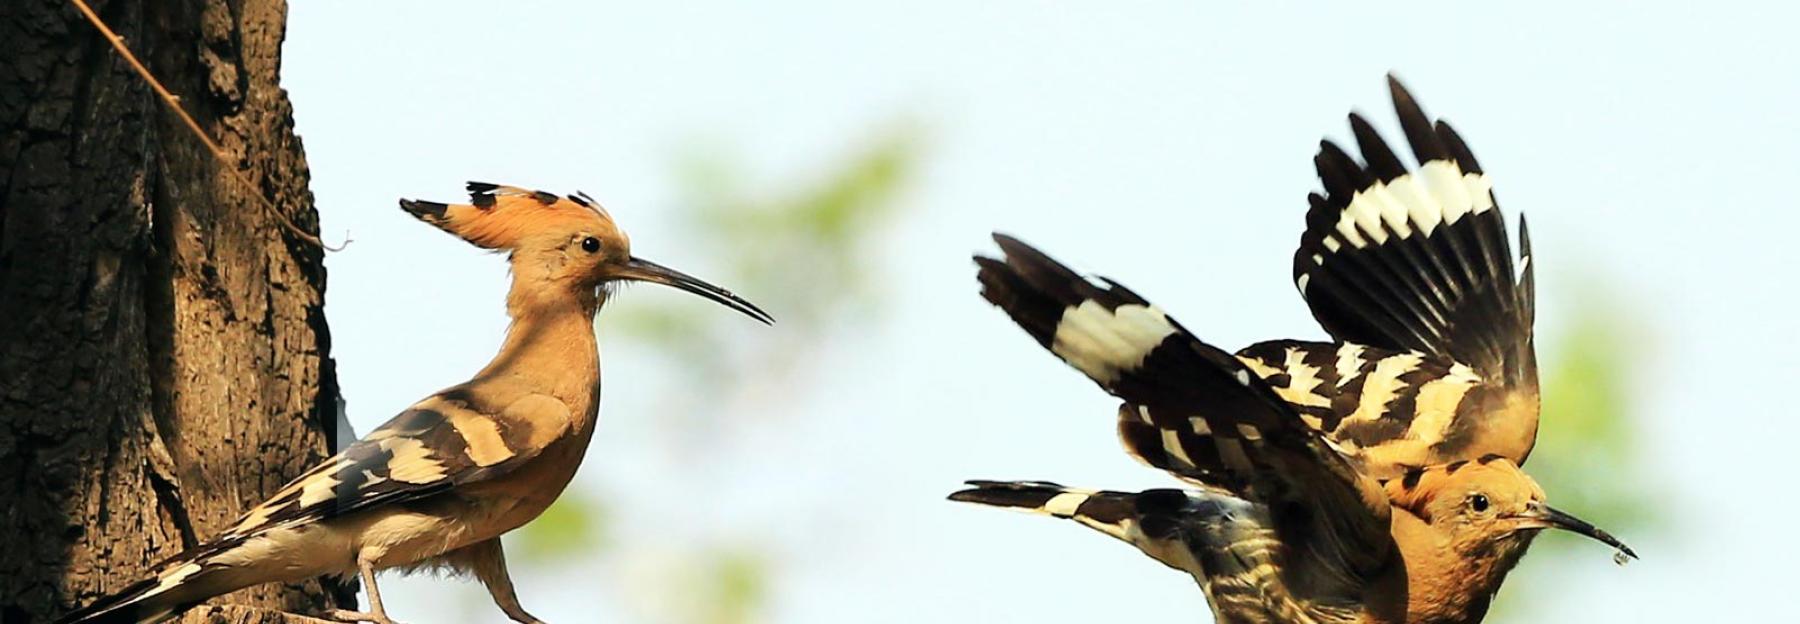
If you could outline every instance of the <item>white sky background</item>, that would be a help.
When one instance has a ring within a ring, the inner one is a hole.
[[[721,273],[673,243],[674,159],[695,144],[729,150],[772,190],[812,178],[887,122],[909,116],[926,128],[924,163],[906,198],[910,217],[881,240],[892,308],[879,322],[837,335],[809,389],[756,428],[751,448],[687,459],[680,471],[634,447],[658,417],[631,371],[642,350],[611,347],[600,315],[607,393],[600,434],[575,487],[641,493],[654,502],[653,522],[614,531],[651,544],[699,533],[781,543],[771,622],[1070,622],[1160,617],[1203,621],[1204,601],[1188,579],[1075,524],[940,502],[964,478],[1033,478],[1123,490],[1171,483],[1121,454],[1111,432],[1112,401],[1041,350],[977,297],[969,257],[995,228],[1020,235],[1079,267],[1116,276],[1228,349],[1263,338],[1320,336],[1287,278],[1320,136],[1349,137],[1343,116],[1353,107],[1393,130],[1382,74],[1396,69],[1430,112],[1453,120],[1493,177],[1503,209],[1530,214],[1539,270],[1541,343],[1553,346],[1566,294],[1602,281],[1651,336],[1639,414],[1646,455],[1658,461],[1655,508],[1679,520],[1662,538],[1630,540],[1645,559],[1619,570],[1602,547],[1586,544],[1545,612],[1548,621],[1628,622],[1751,619],[1762,604],[1742,597],[1791,594],[1794,498],[1777,485],[1799,430],[1788,390],[1800,372],[1792,275],[1800,208],[1792,193],[1800,134],[1800,64],[1790,5],[1695,8],[1697,3],[1595,7],[1407,3],[1378,11],[1328,6],[1228,7],[1216,2],[908,2],[879,7],[837,2],[676,3],[294,2],[283,79],[292,94],[329,242],[350,231],[357,242],[327,259],[334,352],[357,431],[365,432],[420,397],[465,378],[491,357],[503,328],[504,263],[413,221],[394,206],[399,196],[457,200],[467,178],[593,193],[633,235],[635,252],[703,276]],[[526,607],[550,622],[651,621],[635,564],[600,563],[517,574]],[[389,611],[405,621],[504,621],[477,585],[388,579]],[[704,301],[644,286],[614,305],[660,297]],[[794,500],[832,510],[823,517],[793,517]]]

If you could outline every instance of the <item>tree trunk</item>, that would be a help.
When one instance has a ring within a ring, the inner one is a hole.
[[[0,4],[0,624],[40,623],[143,577],[154,563],[215,534],[253,504],[329,454],[338,434],[338,399],[323,311],[323,249],[291,233],[281,218],[311,233],[317,229],[304,154],[293,128],[290,102],[277,83],[286,7],[280,0],[94,1],[94,7],[236,162],[219,163],[66,0],[6,0]],[[306,613],[355,603],[347,584],[314,582],[233,593],[231,603]],[[189,619],[237,622],[302,621],[275,614],[233,608],[197,610]],[[248,189],[227,171],[233,167],[255,186]],[[271,200],[280,217],[255,198]]]

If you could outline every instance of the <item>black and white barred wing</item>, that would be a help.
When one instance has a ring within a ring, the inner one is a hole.
[[[1396,411],[1391,416],[1408,422],[1383,425],[1384,435],[1354,441],[1366,447],[1397,441],[1426,448],[1419,452],[1383,451],[1392,461],[1422,465],[1497,453],[1522,464],[1534,441],[1538,414],[1538,394],[1533,339],[1533,280],[1529,240],[1523,219],[1520,223],[1520,260],[1515,267],[1505,221],[1491,191],[1491,182],[1459,135],[1445,121],[1431,121],[1401,84],[1389,77],[1398,118],[1419,166],[1409,169],[1360,115],[1349,116],[1362,162],[1327,140],[1314,160],[1326,193],[1311,195],[1307,224],[1294,260],[1294,279],[1314,316],[1336,340],[1356,346],[1307,345],[1302,356],[1321,363],[1329,359],[1340,380],[1384,384],[1410,375],[1410,382],[1455,385],[1473,377],[1476,390],[1462,394],[1471,403],[1451,405],[1436,413]],[[1334,413],[1340,419],[1361,419],[1371,415],[1366,401],[1355,401]],[[1415,384],[1399,394],[1420,394],[1424,388]]]
[[[482,397],[460,388],[448,390],[420,402],[285,486],[267,501],[252,509],[220,538],[225,541],[277,527],[308,523],[381,506],[427,498],[455,487],[490,480],[509,473],[539,454],[550,442],[562,436],[573,423],[566,404],[547,395],[530,394],[519,397]]]
[[[1234,356],[1201,341],[1152,304],[1109,279],[1083,277],[1016,239],[996,234],[1005,260],[977,257],[984,297],[1004,310],[1038,342],[1125,403],[1117,426],[1127,451],[1150,465],[1269,508],[1284,544],[1335,554],[1310,562],[1348,567],[1332,571],[1348,579],[1362,579],[1389,562],[1388,502],[1378,483],[1365,475],[1317,431],[1312,429],[1255,374]]]
[[[1258,343],[1237,352],[1238,358],[1259,376],[1313,428],[1325,433],[1337,449],[1355,458],[1365,474],[1384,480],[1394,478],[1412,467],[1443,464],[1465,458],[1472,448],[1492,448],[1497,438],[1492,424],[1535,422],[1492,417],[1513,410],[1519,396],[1503,385],[1492,383],[1470,367],[1445,357],[1410,351],[1390,351],[1358,344],[1277,340]]]
[[[158,565],[156,575],[61,617],[56,622],[157,622],[202,599],[243,586],[239,574],[264,563],[261,558],[289,549],[305,550],[305,531],[329,529],[332,519],[360,512],[372,512],[434,497],[457,487],[485,482],[506,475],[538,455],[550,441],[562,436],[572,422],[564,403],[548,396],[485,397],[457,387],[420,402],[283,487],[268,500],[254,508],[217,538],[189,549]]]

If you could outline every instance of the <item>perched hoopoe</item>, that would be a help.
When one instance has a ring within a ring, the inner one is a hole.
[[[1118,413],[1118,432],[1129,454],[1203,488],[1130,493],[1077,490],[1048,483],[973,481],[951,499],[1070,518],[1120,539],[1198,580],[1219,622],[1443,623],[1480,621],[1505,576],[1540,529],[1562,528],[1595,538],[1634,558],[1636,553],[1602,530],[1543,504],[1544,491],[1520,469],[1535,439],[1538,404],[1532,337],[1533,296],[1529,244],[1521,221],[1521,261],[1515,274],[1508,237],[1487,178],[1459,136],[1444,122],[1432,123],[1398,82],[1389,78],[1396,109],[1419,166],[1410,172],[1360,115],[1349,116],[1364,163],[1327,141],[1315,161],[1327,194],[1314,194],[1295,264],[1295,284],[1335,343],[1271,341],[1231,354],[1201,341],[1144,299],[1110,279],[1081,276],[1022,242],[997,234],[1005,259],[976,257],[984,297],[1005,311],[1043,346],[1125,402]]]
[[[593,434],[600,394],[599,362],[593,320],[618,281],[643,281],[668,285],[709,298],[768,324],[773,319],[751,303],[706,282],[632,255],[627,237],[603,208],[583,194],[563,196],[471,181],[469,206],[402,199],[400,206],[415,217],[482,248],[508,252],[513,280],[506,304],[511,321],[498,356],[470,380],[424,399],[281,489],[216,538],[161,563],[155,575],[62,618],[60,622],[157,622],[210,597],[255,584],[290,581],[327,574],[359,573],[368,595],[371,612],[333,611],[333,619],[390,624],[374,579],[378,569],[436,569],[475,575],[510,619],[522,623],[539,621],[520,607],[507,572],[499,536],[534,519],[558,497],[577,469]]]

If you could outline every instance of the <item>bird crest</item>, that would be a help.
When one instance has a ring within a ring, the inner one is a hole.
[[[420,200],[401,200],[401,207],[415,217],[481,248],[496,250],[513,250],[526,245],[531,240],[548,236],[559,239],[566,232],[583,231],[625,239],[610,214],[601,204],[584,193],[562,195],[512,186],[472,181],[467,183],[470,199],[469,204],[451,204]]]

